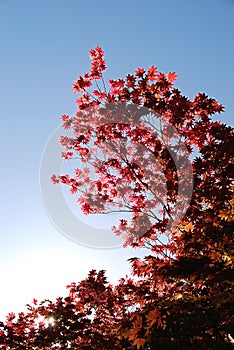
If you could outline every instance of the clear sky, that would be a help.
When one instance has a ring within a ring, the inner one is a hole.
[[[108,277],[114,281],[129,271],[126,259],[138,253],[129,249],[97,250],[83,247],[70,241],[58,232],[49,219],[44,209],[41,199],[39,181],[40,160],[47,140],[58,125],[62,114],[73,114],[75,110],[75,97],[72,92],[72,84],[78,75],[89,69],[88,51],[99,44],[104,49],[108,67],[106,78],[120,78],[140,67],[155,65],[163,72],[176,71],[179,77],[175,85],[186,95],[192,98],[197,92],[202,91],[215,98],[227,108],[221,118],[225,123],[233,125],[234,103],[234,0],[199,0],[195,1],[179,0],[120,0],[116,1],[46,0],[0,0],[0,76],[1,158],[0,189],[1,193],[0,228],[1,241],[0,248],[0,319],[9,311],[21,311],[26,303],[35,298],[53,298],[64,293],[64,286],[72,281],[77,281],[84,277],[91,268],[106,269]]]

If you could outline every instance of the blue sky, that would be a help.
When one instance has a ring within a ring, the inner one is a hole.
[[[91,268],[105,268],[110,279],[115,280],[128,271],[127,258],[138,253],[129,249],[95,250],[77,245],[61,235],[51,223],[44,209],[41,199],[39,183],[39,173],[41,156],[48,139],[59,123],[61,114],[73,114],[75,110],[75,97],[72,92],[72,84],[78,75],[89,69],[88,51],[99,44],[104,49],[108,67],[105,79],[122,77],[140,67],[155,65],[163,72],[176,71],[179,76],[176,85],[185,95],[192,97],[200,90],[224,104],[226,110],[221,117],[224,122],[233,125],[234,100],[234,43],[234,0],[224,0],[189,1],[183,0],[110,1],[48,0],[0,0],[0,33],[1,61],[0,69],[1,163],[0,181],[1,201],[0,218],[1,222],[0,267],[1,284],[0,295],[0,317],[13,310],[20,311],[26,303],[35,298],[55,297],[63,292],[66,284],[84,277]]]

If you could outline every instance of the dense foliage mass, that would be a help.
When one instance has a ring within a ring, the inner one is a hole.
[[[76,195],[83,211],[88,214],[109,212],[117,208],[121,212],[128,211],[131,217],[120,220],[118,227],[113,227],[114,232],[122,237],[126,246],[149,248],[149,255],[141,259],[131,257],[132,275],[121,279],[117,285],[111,285],[107,282],[104,271],[91,270],[86,280],[68,285],[68,297],[59,298],[54,302],[47,300],[40,302],[35,300],[28,307],[28,312],[17,315],[10,313],[5,322],[0,323],[0,349],[139,349],[186,349],[231,349],[234,345],[233,312],[233,233],[234,199],[233,164],[234,152],[233,129],[219,121],[212,120],[210,116],[223,111],[223,106],[201,92],[191,100],[184,96],[173,85],[176,73],[162,74],[154,66],[147,69],[138,68],[133,75],[127,75],[126,79],[108,80],[109,87],[105,86],[102,73],[106,68],[102,49],[97,47],[90,51],[91,71],[78,78],[73,87],[75,93],[81,93],[76,101],[78,108],[75,116],[62,115],[64,128],[71,128],[74,137],[61,137],[61,144],[66,148],[62,155],[66,160],[77,156],[86,166],[74,170],[74,175],[53,175],[51,181],[68,185],[72,193]],[[117,112],[119,120],[111,119],[120,103],[123,113]],[[189,205],[185,213],[181,203],[189,197]],[[97,176],[93,179],[88,164],[92,166]],[[159,128],[153,121],[157,119],[165,123]],[[151,111],[150,117],[145,119],[145,108]],[[192,179],[190,172],[188,156],[192,167]],[[192,184],[194,190],[188,192]]]

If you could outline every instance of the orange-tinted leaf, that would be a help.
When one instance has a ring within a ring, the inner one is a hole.
[[[151,310],[146,317],[147,323],[149,323],[150,328],[151,327],[156,323],[157,319],[160,315],[160,313],[158,309],[153,309],[155,310]]]
[[[141,338],[137,338],[136,340],[135,338],[134,345],[136,345],[138,350],[142,347],[143,347],[145,343],[145,339]]]
[[[184,225],[184,230],[187,232],[192,231],[194,227],[192,223],[190,221],[190,223],[185,226]]]

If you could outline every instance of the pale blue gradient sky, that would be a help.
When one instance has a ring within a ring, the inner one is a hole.
[[[38,298],[54,297],[64,292],[63,286],[71,281],[77,281],[92,268],[105,268],[110,279],[115,280],[128,271],[126,259],[134,254],[129,250],[98,251],[82,247],[70,241],[57,232],[46,215],[41,201],[38,177],[41,155],[48,138],[59,123],[61,113],[72,114],[75,109],[75,97],[72,92],[72,83],[78,75],[89,69],[88,50],[98,45],[102,46],[105,52],[108,68],[106,78],[122,77],[141,66],[145,67],[155,65],[163,72],[176,71],[179,77],[176,86],[180,88],[185,95],[192,97],[199,91],[203,91],[225,105],[226,111],[221,117],[224,122],[233,125],[234,99],[234,43],[234,1],[226,0],[187,1],[183,0],[148,0],[144,1],[132,0],[105,1],[53,0],[1,0],[0,5],[0,45],[1,59],[0,70],[1,162],[0,183],[1,203],[0,218],[1,222],[0,267],[1,286],[0,291],[0,317],[12,310],[20,311],[34,296]]]

